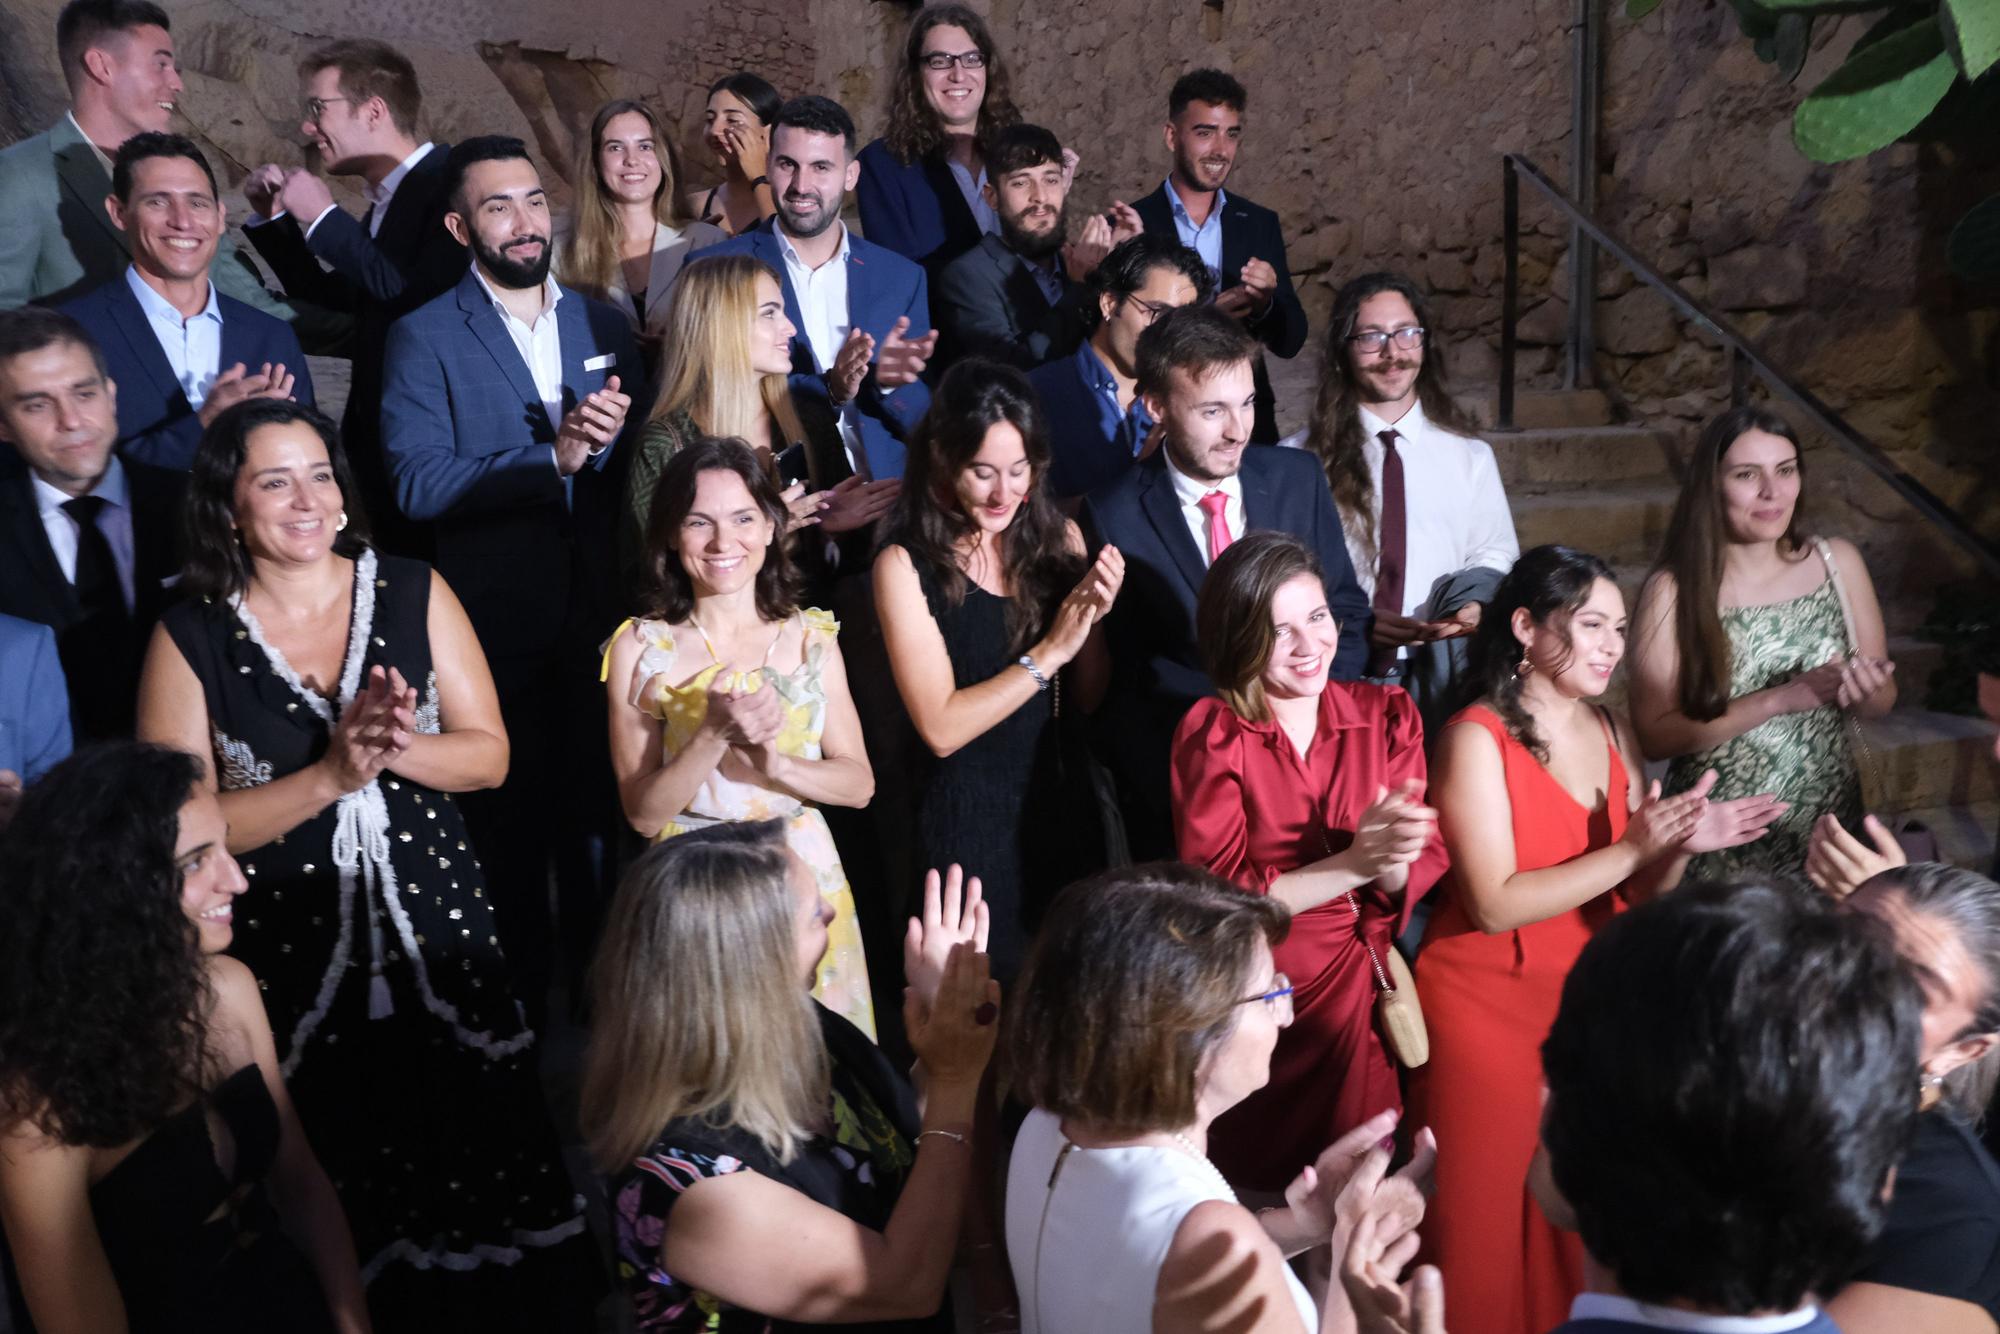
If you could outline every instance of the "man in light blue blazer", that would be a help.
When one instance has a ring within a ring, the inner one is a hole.
[[[59,308],[82,324],[104,355],[109,376],[118,387],[118,448],[124,457],[170,470],[187,471],[205,426],[230,405],[254,397],[288,398],[313,406],[312,380],[297,337],[285,322],[221,293],[211,274],[225,218],[212,170],[193,142],[181,136],[147,132],[128,139],[115,156],[109,210],[114,224],[130,238],[132,262],[119,276]]]
[[[600,853],[616,815],[595,649],[622,616],[610,534],[622,464],[616,455],[641,374],[631,325],[618,310],[556,283],[549,273],[551,234],[548,201],[520,140],[486,135],[456,144],[446,161],[446,226],[472,257],[463,280],[391,325],[385,347],[381,432],[395,496],[407,518],[434,524],[437,569],[462,601],[492,669],[511,748],[510,775],[499,790],[465,797],[466,816],[495,897],[503,943],[532,1016],[539,1015],[555,965],[547,889],[552,856],[557,862],[564,946],[574,976],[586,959],[605,885]]]
[[[51,627],[0,613],[0,830],[5,828],[24,785],[34,782],[71,752],[72,742],[67,689],[58,656],[55,636]]]
[[[705,252],[752,254],[781,278],[788,317],[799,331],[793,343],[793,389],[826,398],[837,410],[852,472],[875,481],[902,477],[906,441],[929,405],[929,390],[920,377],[935,347],[924,269],[912,261],[850,233],[838,215],[859,174],[853,121],[837,102],[811,95],[786,102],[772,123],[768,171],[779,211],[772,219]]]

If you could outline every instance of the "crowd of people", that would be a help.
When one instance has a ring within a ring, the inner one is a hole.
[[[1881,612],[1859,551],[1808,526],[1799,437],[1757,406],[1717,416],[1695,445],[1665,542],[1630,615],[1629,707],[1605,703],[1628,646],[1627,591],[1598,556],[1558,544],[1520,551],[1496,457],[1452,392],[1432,303],[1407,275],[1359,273],[1336,293],[1307,427],[1281,440],[1266,363],[1309,340],[1278,217],[1232,188],[1251,98],[1226,72],[1192,70],[1167,95],[1160,187],[1087,216],[1068,203],[1081,148],[1024,119],[986,21],[956,3],[919,9],[891,81],[885,135],[863,148],[846,108],[740,71],[709,89],[703,132],[716,184],[697,190],[655,109],[615,99],[594,114],[563,217],[520,139],[425,140],[416,70],[380,41],[333,41],[300,64],[301,131],[321,170],[261,164],[240,182],[259,268],[235,250],[214,166],[170,121],[182,95],[169,14],[150,0],[70,0],[55,33],[72,108],[53,129],[0,152],[0,895],[0,1225],[16,1327],[62,1332],[589,1330],[614,1284],[636,1330],[751,1332],[827,1324],[917,1330],[1602,1334],[1623,1329],[2000,1333],[2000,1171],[1977,1131],[2000,1074],[2000,884],[1907,855],[1862,805],[1854,726],[1896,701]],[[588,1034],[579,1099],[548,1099],[542,1041],[555,1021]],[[318,410],[304,349],[340,348],[354,369],[341,423]],[[358,178],[367,212],[342,209],[324,176]]]

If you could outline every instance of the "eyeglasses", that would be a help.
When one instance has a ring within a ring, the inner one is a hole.
[[[1263,1002],[1274,1018],[1282,1027],[1292,1022],[1294,989],[1286,974],[1276,972],[1273,976],[1271,989],[1263,993],[1242,999],[1236,1004],[1247,1004]]]
[[[923,65],[931,71],[941,72],[951,69],[954,64],[968,71],[982,69],[986,62],[985,55],[976,49],[958,53],[928,52],[921,57]]]
[[[1347,341],[1368,354],[1380,353],[1391,340],[1399,349],[1412,350],[1424,345],[1426,330],[1418,326],[1406,326],[1388,332],[1373,330],[1348,335]]]
[[[320,119],[328,106],[337,103],[349,103],[352,99],[337,96],[333,98],[325,98],[313,97],[306,99],[303,105],[305,119],[316,122]]]
[[[1134,295],[1128,295],[1123,299],[1138,308],[1144,315],[1148,325],[1157,320],[1165,311],[1175,308],[1172,303],[1147,301]]]

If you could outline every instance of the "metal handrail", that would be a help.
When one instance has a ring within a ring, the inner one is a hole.
[[[1775,395],[1798,408],[1815,427],[1870,471],[1971,558],[1989,577],[2000,578],[2000,553],[1941,498],[1897,465],[1882,451],[1809,390],[1771,363],[1757,345],[1632,251],[1520,153],[1503,155],[1504,276],[1497,431],[1513,431],[1519,284],[1519,181],[1524,178],[1566,215],[1572,226],[1666,299],[1670,305],[1725,346],[1731,354],[1732,401],[1745,402],[1753,374],[1760,377]],[[1585,285],[1577,290],[1595,294],[1587,274]]]

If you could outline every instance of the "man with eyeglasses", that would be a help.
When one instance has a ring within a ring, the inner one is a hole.
[[[1242,322],[1267,351],[1289,360],[1303,348],[1308,335],[1308,321],[1289,274],[1278,214],[1223,188],[1233,169],[1241,139],[1248,94],[1237,79],[1218,69],[1198,69],[1179,78],[1171,90],[1163,139],[1175,162],[1166,182],[1134,205],[1147,231],[1178,240],[1199,252],[1211,273],[1217,308]],[[1267,444],[1278,441],[1274,392],[1261,354],[1253,364],[1257,398],[1252,443]]]
[[[1478,626],[1484,603],[1519,555],[1518,541],[1493,453],[1449,394],[1442,355],[1427,327],[1427,302],[1413,282],[1397,273],[1373,273],[1351,280],[1335,297],[1323,416],[1283,444],[1303,444],[1328,465],[1358,580],[1370,596],[1374,612],[1366,676],[1406,686],[1430,725],[1440,722],[1465,655],[1463,641]]]
[[[112,191],[111,162],[119,147],[138,133],[167,133],[183,91],[168,14],[150,0],[71,0],[59,14],[56,27],[58,56],[71,100],[70,110],[52,128],[0,151],[0,311],[34,303],[59,304],[121,276],[132,261],[125,233],[113,224],[105,203]],[[269,292],[226,232],[220,238],[212,276],[220,293],[291,323],[308,346],[316,346],[345,327],[322,313],[299,310]]]
[[[1156,423],[1137,387],[1137,348],[1140,337],[1165,310],[1206,301],[1212,292],[1210,273],[1197,252],[1169,238],[1147,232],[1115,246],[1092,275],[1086,313],[1097,317],[1091,336],[1072,354],[1037,367],[1028,374],[1044,405],[1051,446],[1050,484],[1060,498],[1071,501],[1107,483],[1158,446]]]
[[[379,408],[388,328],[395,320],[454,287],[466,272],[466,256],[447,228],[446,164],[451,145],[417,138],[422,98],[414,67],[401,53],[380,41],[338,40],[314,50],[302,63],[302,133],[328,173],[360,178],[368,208],[359,220],[336,205],[325,181],[307,168],[264,164],[244,182],[245,196],[259,216],[250,220],[245,233],[291,294],[355,316],[352,385],[343,422],[343,440],[379,544],[397,554],[425,556],[429,544],[426,530],[404,518],[394,501],[381,444]]]

